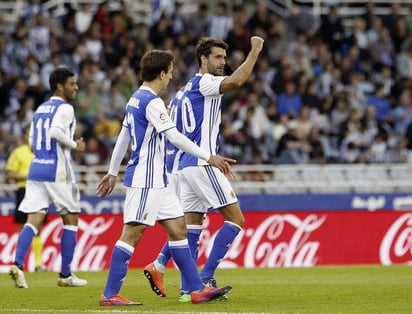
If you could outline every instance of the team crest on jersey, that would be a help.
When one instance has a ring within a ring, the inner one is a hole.
[[[232,190],[230,193],[231,197],[234,198],[235,198],[236,195],[234,191]]]
[[[160,119],[162,123],[164,123],[168,122],[169,119],[167,114],[165,113],[161,113],[160,115]]]

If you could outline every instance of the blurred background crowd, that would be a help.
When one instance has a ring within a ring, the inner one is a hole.
[[[239,163],[252,164],[363,163],[392,163],[411,162],[412,142],[412,6],[391,2],[389,14],[375,15],[373,2],[366,3],[364,14],[352,17],[350,24],[344,21],[337,6],[330,6],[325,14],[316,19],[310,7],[292,4],[285,18],[269,10],[263,2],[257,1],[251,6],[226,2],[199,2],[198,10],[185,15],[185,1],[174,2],[158,14],[154,14],[150,24],[137,21],[131,17],[127,1],[116,1],[116,7],[108,0],[94,6],[89,3],[80,3],[75,7],[66,5],[66,14],[57,18],[51,15],[40,0],[26,1],[19,18],[13,23],[7,23],[0,17],[0,170],[4,169],[5,160],[12,149],[22,141],[25,127],[29,125],[36,107],[49,97],[48,75],[56,66],[65,65],[76,71],[79,87],[75,108],[78,124],[77,137],[82,136],[87,140],[87,152],[74,158],[79,165],[106,165],[119,130],[127,100],[140,83],[139,72],[139,61],[144,52],[152,48],[173,50],[176,60],[173,80],[162,96],[167,104],[178,89],[198,71],[194,54],[197,40],[203,35],[223,39],[229,44],[227,62],[234,69],[243,61],[249,50],[251,35],[259,35],[265,39],[264,50],[251,78],[240,90],[224,96],[222,106],[222,125],[221,154],[237,159]]]

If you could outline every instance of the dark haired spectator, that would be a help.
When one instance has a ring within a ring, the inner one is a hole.
[[[255,10],[252,15],[247,22],[247,26],[251,33],[255,33],[256,29],[258,29],[269,30],[272,26],[272,14],[268,9],[263,2],[259,1],[256,2]]]
[[[394,62],[394,53],[395,53],[392,39],[391,38],[388,29],[384,27],[380,30],[378,34],[378,38],[370,44],[370,54],[372,59],[373,65],[375,69],[379,69],[379,67],[385,65],[389,66],[393,66]]]
[[[200,3],[197,10],[191,14],[189,14],[186,18],[187,31],[191,42],[195,42],[199,38],[204,37],[207,35],[209,20],[209,7],[207,3]]]
[[[327,14],[321,16],[321,24],[319,30],[324,42],[327,44],[332,53],[332,54],[336,55],[337,53],[340,54],[341,50],[341,45],[343,38],[344,31],[343,26],[342,20],[339,14],[338,15],[338,10],[337,6],[331,6],[329,9]]]
[[[301,110],[302,104],[301,96],[297,93],[296,88],[296,84],[293,80],[286,83],[285,92],[280,93],[277,100],[278,115],[286,115],[290,117],[297,117]]]
[[[162,14],[157,22],[153,24],[150,28],[149,33],[149,38],[148,38],[155,48],[162,48],[163,43],[166,38],[173,38],[173,23],[171,19],[164,14]]]
[[[226,37],[226,42],[229,46],[228,53],[230,54],[234,51],[242,51],[245,55],[250,49],[250,38],[251,34],[245,24],[245,12],[242,6],[235,6],[233,9],[233,24]]]
[[[296,121],[292,121],[287,124],[287,131],[281,137],[278,144],[276,152],[276,163],[281,164],[303,164],[308,163],[309,159],[309,154],[311,150],[311,145],[307,139],[301,139],[296,135],[297,123]]]

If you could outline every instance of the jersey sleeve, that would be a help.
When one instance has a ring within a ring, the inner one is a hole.
[[[156,99],[151,100],[147,106],[146,111],[146,117],[149,122],[152,123],[157,132],[160,133],[176,126],[168,114],[167,109],[163,101],[159,98],[154,98]]]
[[[223,81],[228,76],[215,76],[208,73],[207,73],[202,76],[202,77],[199,83],[199,88],[201,93],[206,96],[211,96],[215,95],[217,96],[221,95],[220,88],[221,84]]]
[[[62,104],[64,105],[59,106],[54,117],[53,118],[51,125],[51,127],[57,127],[61,129],[64,129],[74,121],[74,110],[72,106],[68,104]]]

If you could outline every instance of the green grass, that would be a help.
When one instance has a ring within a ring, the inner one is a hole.
[[[102,292],[107,278],[107,272],[98,272],[76,273],[79,277],[87,279],[89,283],[86,287],[76,288],[61,288],[56,285],[57,273],[26,273],[26,279],[30,287],[29,289],[15,289],[7,274],[0,274],[0,313],[117,313],[121,312],[148,313],[221,313],[225,312],[236,313],[389,313],[412,313],[412,266],[354,266],[350,267],[277,268],[253,269],[237,269],[217,270],[216,277],[221,285],[231,284],[233,288],[228,301],[215,301],[203,304],[179,303],[177,296],[179,284],[179,273],[175,270],[167,270],[165,280],[168,296],[164,298],[157,297],[150,289],[147,281],[140,270],[130,270],[122,287],[121,294],[130,299],[144,302],[143,307],[116,307],[104,308],[98,306],[98,299]]]

